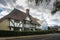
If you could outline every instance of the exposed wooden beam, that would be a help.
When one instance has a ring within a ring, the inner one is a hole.
[[[11,19],[10,20],[10,21],[14,26],[15,28],[15,25]]]

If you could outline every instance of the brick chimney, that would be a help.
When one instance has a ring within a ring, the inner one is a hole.
[[[29,15],[29,9],[26,9],[26,14]]]

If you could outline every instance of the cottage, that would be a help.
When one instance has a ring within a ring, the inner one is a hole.
[[[13,11],[4,17],[0,19],[0,30],[21,30],[19,31],[23,30],[27,30],[26,29],[35,31],[36,27],[39,27],[40,25],[35,18],[32,17],[29,13],[29,9],[26,10],[26,13],[23,12],[17,9],[14,9]]]

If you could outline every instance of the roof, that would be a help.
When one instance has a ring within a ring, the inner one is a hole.
[[[27,15],[25,15],[27,14],[19,10],[15,9],[12,11],[12,12],[0,19],[0,23],[1,22],[6,19],[10,18],[18,20],[22,20],[26,18]]]
[[[8,15],[8,18],[16,19],[17,20],[21,20],[25,19],[27,15],[25,15],[27,14],[19,10],[15,9]]]
[[[22,20],[21,21],[26,19],[26,18],[28,15],[25,13],[17,9],[14,9],[13,11],[4,17],[0,19],[0,23],[1,22],[6,19],[10,18],[18,20]],[[36,19],[37,18],[33,18],[30,14],[29,16],[30,18],[32,22],[31,23],[35,24],[39,24]]]
[[[31,16],[32,23],[39,25],[41,25],[36,21],[38,21],[37,18],[34,18]]]

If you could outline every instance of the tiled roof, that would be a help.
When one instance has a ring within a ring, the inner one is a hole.
[[[17,20],[21,20],[25,19],[27,15],[25,15],[27,14],[19,10],[15,9],[8,15],[8,18],[16,19]]]
[[[37,18],[34,18],[30,15],[28,15],[25,13],[17,9],[14,9],[13,11],[1,19],[0,18],[0,22],[1,22],[6,19],[11,18],[17,20],[21,20],[21,21],[26,19],[27,16],[29,16],[31,20],[31,23],[36,24],[38,24],[39,26],[39,24],[36,19]]]

